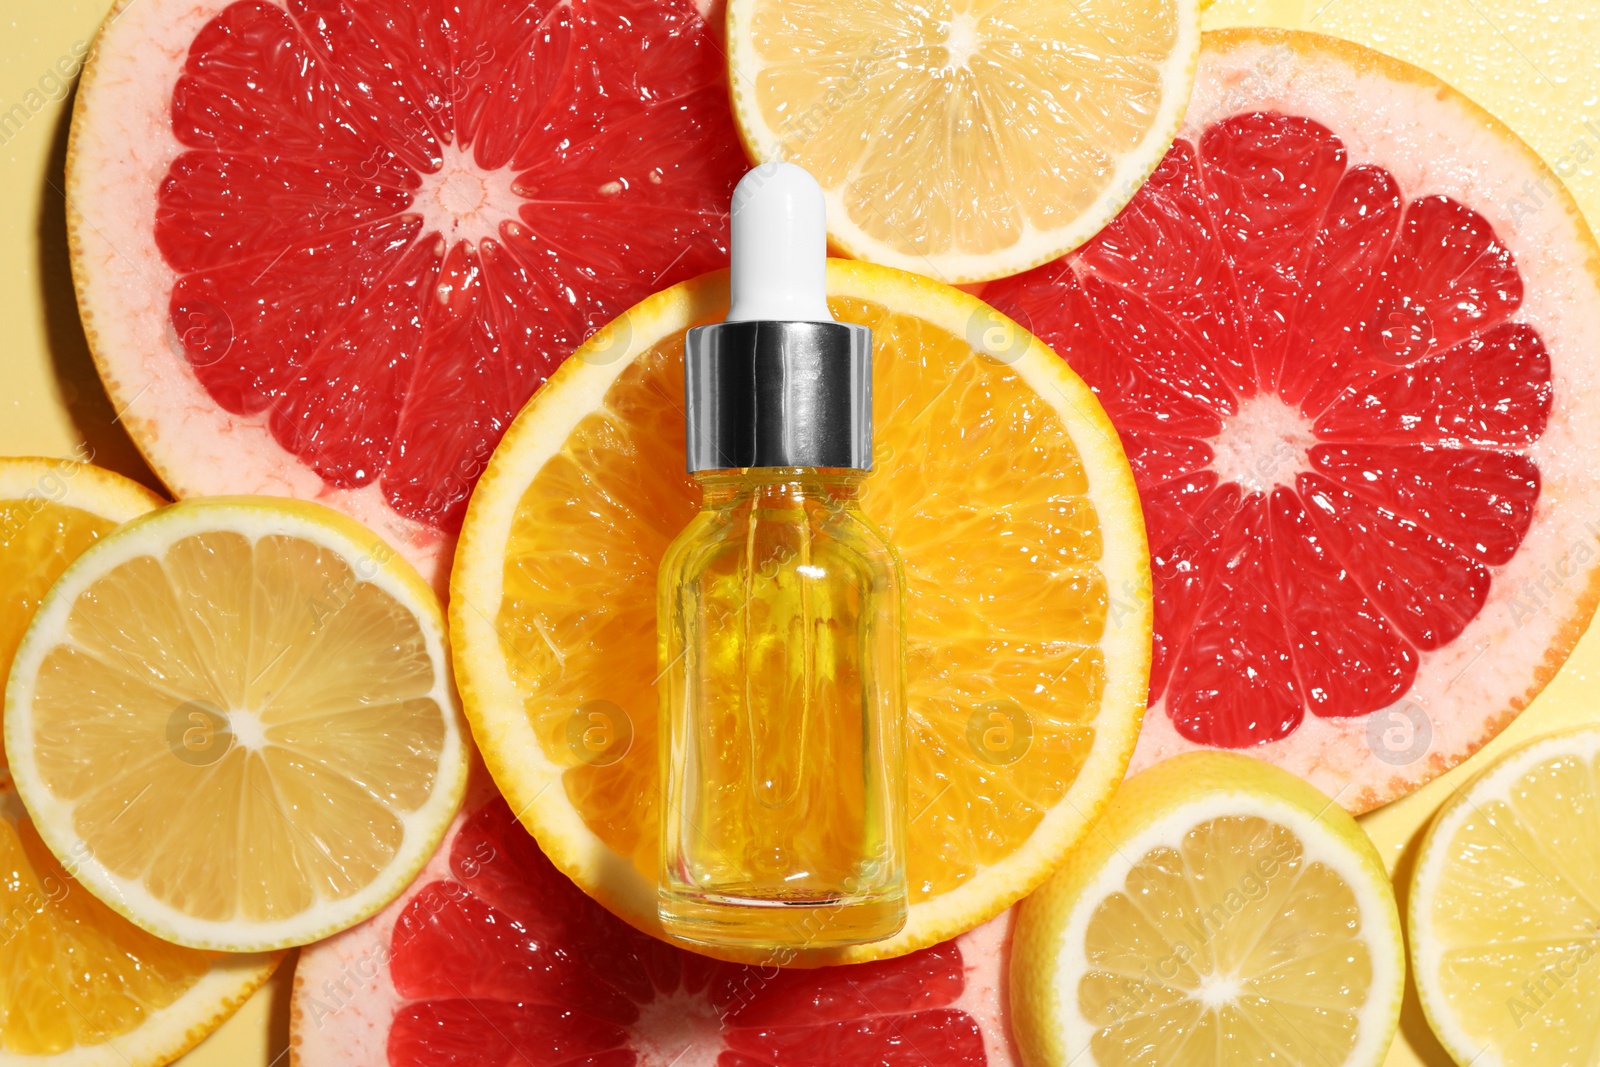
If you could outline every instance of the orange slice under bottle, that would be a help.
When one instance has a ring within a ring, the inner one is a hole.
[[[1128,465],[1099,404],[1063,362],[991,308],[955,289],[885,267],[832,260],[827,278],[834,315],[874,329],[875,472],[866,482],[862,507],[900,553],[906,581],[910,918],[901,935],[841,951],[797,951],[784,962],[802,965],[888,957],[948,939],[999,913],[1033,888],[1086,830],[1121,778],[1141,719],[1150,650],[1149,575],[1141,515]],[[560,870],[634,926],[657,935],[656,575],[661,553],[696,510],[699,492],[684,471],[681,354],[685,329],[723,317],[726,276],[711,275],[657,294],[609,325],[571,358],[521,415],[491,461],[470,507],[452,581],[451,628],[458,683],[479,747],[512,808]]]

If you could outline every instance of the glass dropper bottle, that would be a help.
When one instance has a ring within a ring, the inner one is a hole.
[[[790,163],[769,163],[748,172],[732,195],[730,310],[725,322],[690,330],[684,343],[687,465],[702,489],[702,509],[669,547],[659,570],[658,601],[662,782],[659,913],[666,932],[699,943],[770,950],[780,964],[786,952],[879,940],[902,929],[906,914],[901,576],[894,552],[858,506],[861,485],[871,468],[871,332],[863,326],[834,322],[825,299],[826,247],[823,192],[809,173]]]

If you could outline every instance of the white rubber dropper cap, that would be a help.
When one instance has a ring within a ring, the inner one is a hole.
[[[788,162],[768,162],[749,171],[736,186],[731,201],[730,306],[726,321],[790,321],[833,322],[826,301],[826,245],[825,202],[820,185],[804,168]]]

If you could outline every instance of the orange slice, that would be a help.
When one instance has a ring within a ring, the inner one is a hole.
[[[906,583],[911,913],[906,930],[889,940],[845,950],[804,952],[788,963],[807,964],[888,957],[953,937],[998,913],[1036,886],[1087,828],[1120,779],[1141,721],[1150,650],[1149,576],[1142,521],[1129,468],[1100,405],[1060,359],[984,304],[947,286],[871,264],[832,261],[828,277],[834,315],[874,329],[875,473],[865,482],[864,509],[900,552]],[[611,324],[569,360],[514,423],[471,503],[451,584],[452,645],[465,708],[489,767],[514,810],[558,867],[625,920],[656,935],[656,575],[661,552],[697,510],[698,490],[684,472],[681,355],[685,329],[723,316],[726,276],[711,275],[656,295]]]

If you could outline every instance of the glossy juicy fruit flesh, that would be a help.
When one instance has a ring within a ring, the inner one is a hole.
[[[0,685],[8,675],[12,659],[28,625],[48,589],[72,561],[88,547],[119,524],[165,503],[141,485],[108,471],[71,460],[15,457],[0,459],[0,581]]]
[[[1250,112],[1213,123],[1195,144],[1182,139],[1126,212],[1073,260],[991,286],[985,297],[1034,326],[1097,390],[1123,436],[1140,485],[1153,555],[1157,617],[1151,700],[1162,701],[1181,735],[1198,743],[1235,748],[1284,739],[1307,715],[1360,716],[1389,705],[1411,688],[1421,654],[1451,642],[1483,607],[1493,568],[1516,553],[1539,495],[1539,471],[1522,450],[1543,432],[1552,402],[1550,361],[1536,330],[1512,321],[1523,287],[1511,255],[1479,213],[1445,196],[1405,197],[1387,169],[1352,162],[1336,133],[1307,118]]]
[[[1410,897],[1413,968],[1424,1009],[1438,1036],[1458,1062],[1528,1067],[1538,1064],[1592,1062],[1600,1048],[1600,858],[1594,845],[1600,832],[1600,732],[1589,729],[1532,743],[1501,759],[1443,807],[1422,845]]]
[[[897,551],[904,571],[909,915],[906,930],[892,939],[802,962],[811,964],[881,958],[947,939],[991,917],[1028,891],[1083,830],[1121,776],[1143,702],[1148,638],[1145,559],[1132,484],[1112,432],[1082,384],[1048,351],[1023,335],[1011,363],[977,353],[966,335],[993,312],[959,291],[870,264],[830,262],[834,316],[874,330],[875,467],[862,484],[862,511]],[[628,348],[612,367],[573,361],[525,411],[475,497],[452,579],[452,639],[465,706],[490,771],[558,867],[640,929],[656,932],[657,814],[656,576],[665,547],[696,515],[698,491],[683,469],[681,338],[688,327],[724,314],[725,279],[712,276],[653,298],[611,329],[626,331]],[[603,752],[582,743],[595,713],[620,726]]]
[[[238,502],[181,504],[111,535],[58,585],[25,639],[7,712],[8,740],[18,782],[53,849],[119,911],[164,937],[198,947],[255,950],[311,940],[368,915],[401,888],[443,831],[465,770],[434,606],[415,579],[395,578],[393,552],[327,510]]]
[[[529,394],[594,329],[649,292],[725,262],[727,197],[744,164],[728,111],[719,32],[689,0],[581,0],[577,3],[467,4],[240,0],[217,8],[189,45],[175,83],[141,89],[170,95],[172,157],[159,184],[153,235],[170,278],[169,319],[180,357],[221,410],[267,428],[279,446],[335,490],[377,485],[392,510],[423,525],[452,532],[495,441]],[[162,451],[176,484],[188,484],[182,455]]]
[[[1278,768],[1230,754],[1192,752],[1130,778],[1090,841],[1020,910],[1011,969],[1014,1023],[1025,1061],[1033,1065],[1256,1064],[1376,1065],[1386,1056],[1397,1023],[1404,972],[1398,917],[1388,879],[1376,851],[1352,818],[1330,800]]]
[[[1107,624],[1108,597],[1099,567],[1100,531],[1093,500],[1063,420],[1023,380],[925,322],[864,301],[834,302],[835,317],[874,329],[876,450],[886,459],[862,487],[862,508],[900,554],[905,573],[909,785],[911,892],[913,902],[950,891],[1027,840],[1046,812],[1065,797],[1092,742],[1104,673],[1099,641]],[[568,766],[562,783],[589,826],[651,879],[656,870],[655,575],[668,541],[692,517],[698,492],[683,472],[681,453],[662,444],[681,436],[681,334],[673,334],[635,361],[528,487],[521,500],[505,566],[505,596],[497,620],[506,658],[549,759]],[[631,750],[615,761],[586,764],[572,759],[567,726],[574,709],[593,699],[609,700],[632,718],[636,737]],[[1030,732],[1031,758],[1013,762],[968,742],[968,722],[989,701],[1009,725]],[[1044,558],[1048,571],[973,563],[972,544],[987,534],[993,549]],[[1018,492],[1017,469],[1028,471],[1027,489]]]
[[[1127,201],[1169,144],[1187,100],[1198,36],[1197,4],[1101,0],[1067,6],[1006,0],[945,0],[930,4],[875,0],[843,6],[823,0],[732,0],[729,6],[729,43],[735,113],[753,157],[782,158],[808,167],[828,193],[830,237],[853,255],[954,282],[1003,276],[1058,255],[1088,238]]]
[[[171,1005],[207,973],[217,954],[172,945],[129,923],[79,886],[46,849],[7,780],[0,789],[0,913],[6,916],[3,956],[7,978],[0,990],[0,1053],[33,1056],[57,1055],[78,1047],[116,1045],[119,1038],[138,1029],[154,1013]]]
[[[0,790],[0,913],[11,918],[5,925],[5,968],[13,977],[0,994],[0,1050],[29,1055],[56,1054],[76,1046],[100,1044],[135,1029],[150,1011],[170,1004],[209,969],[211,955],[166,944],[117,916],[75,883],[43,845],[6,778]],[[51,481],[32,484],[32,495],[0,500],[0,681],[7,677],[16,647],[48,587],[82,551],[116,526],[116,520],[51,500],[79,470],[62,463]],[[41,464],[40,479],[48,478],[52,471]]]
[[[964,1067],[986,1064],[985,1038],[964,1001],[968,970],[959,945],[945,944],[893,961],[811,971],[791,971],[720,963],[661,943],[627,926],[590,899],[553,867],[500,799],[470,816],[451,845],[449,876],[422,886],[394,923],[387,960],[398,1002],[387,1038],[387,1061],[396,1067],[435,1067],[466,1062],[485,1065],[582,1062],[601,1067],[665,1067],[672,1063],[727,1067],[764,1067],[803,1062]]]
[[[875,337],[875,426],[883,467],[862,486],[862,507],[899,551],[906,574],[907,759],[909,763],[910,895],[915,903],[945,893],[1018,847],[1069,790],[1092,742],[1104,674],[1098,642],[1106,626],[1107,588],[1098,566],[1099,526],[1083,472],[1061,419],[1020,379],[928,324],[872,304],[835,301],[834,317],[871,326]],[[693,513],[694,491],[683,471],[681,336],[674,333],[622,373],[603,409],[584,420],[524,493],[506,561],[506,594],[497,618],[507,662],[549,759],[566,765],[563,786],[588,826],[650,878],[656,869],[656,751],[654,747],[654,575],[669,538]],[[610,700],[635,720],[635,746],[617,760],[578,764],[571,758],[567,721],[590,699]],[[967,723],[989,703],[1015,733],[1028,732],[1032,760],[971,745]],[[984,564],[970,557],[971,545],[987,532],[992,546],[1045,557],[1048,574]],[[1029,474],[1030,493],[1018,495],[1018,468]]]
[[[1580,429],[1583,400],[1600,387],[1600,371],[1587,338],[1600,324],[1600,255],[1581,215],[1540,160],[1492,117],[1427,74],[1350,43],[1306,33],[1249,29],[1207,35],[1187,123],[1161,166],[1116,221],[1069,258],[984,287],[983,296],[1051,344],[1098,392],[1119,432],[1140,486],[1152,554],[1156,625],[1151,707],[1133,769],[1200,747],[1246,748],[1307,778],[1357,812],[1404,794],[1476,750],[1536,695],[1573,646],[1600,598],[1600,579],[1583,549],[1595,520],[1595,438]],[[1549,212],[1513,218],[1505,206],[1527,181],[1553,188]]]
[[[40,497],[32,499],[0,500],[0,559],[9,564],[0,568],[0,681],[7,677],[13,657],[30,620],[51,585],[72,560],[117,524],[114,520]],[[0,746],[0,766],[5,758]]]
[[[173,133],[184,147],[161,185],[155,237],[172,270],[171,322],[200,381],[226,411],[265,418],[279,444],[340,489],[380,482],[391,506],[407,517],[449,529],[457,525],[477,472],[520,403],[589,332],[655,287],[714,266],[725,255],[725,203],[741,164],[725,109],[719,52],[703,17],[690,5],[597,0],[577,4],[388,6],[376,3],[270,5],[246,0],[224,8],[196,38],[172,98]]]
[[[1307,857],[1303,844],[1287,828],[1256,816],[1221,816],[1190,827],[1175,844],[1156,848],[1135,860],[1120,890],[1099,903],[1089,920],[1085,952],[1090,970],[1077,984],[1078,1006],[1095,1031],[1089,1045],[1097,1064],[1140,1063],[1153,1053],[1155,1062],[1216,1066],[1260,1062],[1270,1049],[1291,1063],[1346,1063],[1360,1035],[1360,1016],[1372,983],[1373,963],[1354,893],[1336,871]]]
[[[323,895],[342,900],[390,862],[405,833],[401,817],[426,799],[444,740],[443,716],[431,695],[436,683],[417,619],[385,592],[356,578],[348,564],[304,540],[269,535],[258,542],[230,530],[183,537],[158,556],[139,556],[100,576],[73,605],[64,640],[43,656],[34,698],[52,717],[37,754],[45,784],[74,805],[74,827],[96,856],[123,879],[156,873],[155,895],[165,903],[209,922],[259,921],[303,911]],[[296,834],[285,811],[328,816],[335,807],[342,825]],[[163,743],[169,719],[181,710],[179,746],[194,762],[176,759]],[[374,796],[369,783],[396,766],[393,785]],[[200,634],[184,626],[201,603]],[[122,774],[98,777],[95,769],[119,764]],[[345,596],[344,604],[320,599],[330,589]],[[306,625],[325,610],[326,628]]]

